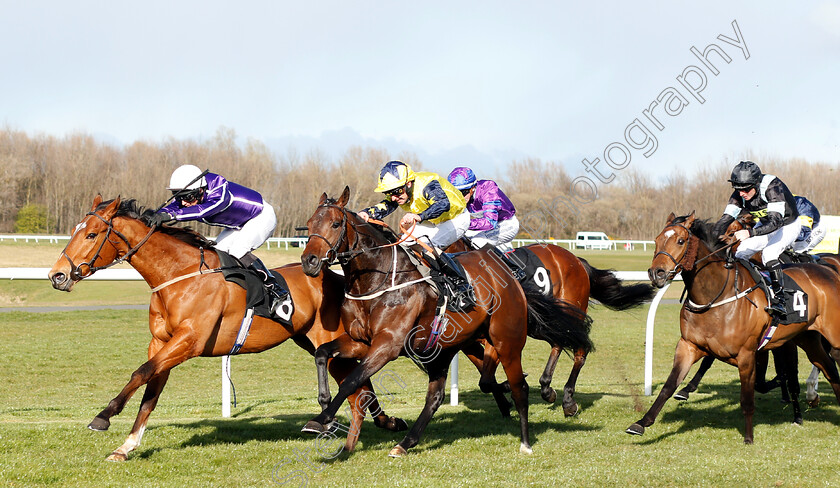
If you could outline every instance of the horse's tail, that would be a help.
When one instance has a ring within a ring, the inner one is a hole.
[[[587,272],[590,282],[590,296],[612,310],[624,310],[638,306],[651,300],[655,294],[655,289],[648,283],[641,283],[630,285],[623,285],[621,280],[617,278],[612,270],[603,270],[593,267],[584,258],[579,258]]]
[[[587,353],[595,349],[589,336],[592,320],[588,315],[579,308],[569,303],[545,294],[534,286],[523,286],[526,297],[528,313],[527,332],[529,337],[545,341],[554,346],[558,346],[565,351],[573,353],[581,349]]]

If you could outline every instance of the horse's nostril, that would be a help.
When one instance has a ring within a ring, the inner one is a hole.
[[[318,264],[319,260],[314,254],[310,254],[307,259],[308,263],[312,266],[314,266]]]
[[[62,284],[67,280],[67,276],[63,273],[56,273],[53,277],[52,279],[54,283],[58,284]]]

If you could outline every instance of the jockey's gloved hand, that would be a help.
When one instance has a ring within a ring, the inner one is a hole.
[[[175,220],[173,216],[167,212],[159,212],[152,215],[150,219],[150,227],[156,227],[161,225],[161,224]]]

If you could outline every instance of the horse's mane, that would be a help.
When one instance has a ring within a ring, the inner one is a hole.
[[[709,222],[709,219],[695,219],[690,228],[690,232],[706,245],[711,250],[717,249],[721,244],[721,242],[713,231],[714,227],[714,224]],[[688,219],[689,215],[674,218],[671,224],[678,224],[683,223]]]
[[[206,238],[194,230],[188,227],[183,228],[164,225],[158,226],[157,231],[164,233],[194,247],[209,248],[213,247],[214,242]],[[128,199],[121,201],[114,217],[118,217],[123,216],[139,220],[147,225],[151,225],[150,218],[155,212],[150,209],[146,209],[138,205],[136,199]],[[100,211],[113,202],[113,199],[101,203],[95,210]]]
[[[369,233],[366,231],[362,233],[367,233],[375,238],[383,240],[389,243],[395,243],[399,238],[390,227],[385,227],[371,223],[366,223],[358,219],[357,225],[365,225],[366,229],[374,231]],[[323,205],[336,205],[337,200],[328,197]],[[349,209],[346,210],[355,216],[356,212]]]

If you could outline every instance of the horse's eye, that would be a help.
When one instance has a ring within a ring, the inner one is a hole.
[[[338,228],[341,224],[341,222],[337,221],[336,221],[332,223],[332,228]]]
[[[88,239],[94,239],[97,235],[97,233],[90,233],[85,237]]]
[[[681,238],[677,240],[679,245],[683,245],[685,242],[685,240]]]

